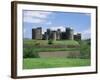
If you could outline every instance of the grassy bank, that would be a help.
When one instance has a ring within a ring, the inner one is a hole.
[[[49,45],[48,42],[48,40],[24,40],[24,45],[28,45],[33,46],[35,45],[35,47],[37,43],[40,45],[46,46],[44,45]],[[79,45],[79,43],[77,41],[73,40],[56,40],[58,41],[53,41],[53,44],[51,45]]]
[[[23,57],[26,58],[35,58],[39,57],[38,53],[41,52],[48,52],[63,51],[80,51],[80,58],[90,58],[91,53],[90,50],[91,52],[90,48],[91,44],[90,46],[90,41],[82,40],[82,41],[68,40],[60,40],[54,41],[56,40],[52,41],[52,44],[48,44],[48,40],[24,40],[23,45]]]
[[[23,63],[23,67],[24,69],[28,69],[41,68],[49,68],[62,67],[77,67],[75,66],[79,67],[84,66],[89,66],[90,64],[90,59],[75,59],[61,58],[24,58]]]
[[[80,46],[78,42],[74,40],[56,40],[58,41],[53,40],[52,43],[53,44],[48,44],[49,41],[47,40],[24,40],[23,47],[24,47],[23,50],[24,54],[23,52],[24,55],[22,56],[25,58],[35,58],[39,57],[38,53],[41,52],[48,52],[63,51],[72,51],[79,50],[79,46]]]

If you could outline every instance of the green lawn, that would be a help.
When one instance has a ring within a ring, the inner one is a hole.
[[[41,68],[49,68],[62,67],[75,67],[78,66],[76,67],[81,66],[89,66],[90,64],[90,59],[75,59],[61,58],[24,58],[23,63],[23,69],[28,69]]]

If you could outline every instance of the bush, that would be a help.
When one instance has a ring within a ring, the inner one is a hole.
[[[79,57],[84,58],[90,58],[91,54],[90,55],[91,51],[90,53],[91,50],[89,49],[91,49],[89,44],[85,41],[82,41],[80,44],[80,50],[81,56]]]
[[[49,40],[48,43],[49,44],[53,44],[53,40]]]
[[[36,51],[32,48],[24,48],[23,51],[23,57],[26,58],[39,58],[38,52]]]

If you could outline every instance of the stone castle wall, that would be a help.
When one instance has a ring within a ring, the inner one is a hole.
[[[49,29],[47,29],[47,30],[43,35],[42,33],[42,29],[43,28],[39,27],[35,29],[32,29],[32,39],[38,39],[51,40],[49,39],[56,40],[64,40],[62,39],[69,40],[73,40],[73,39],[77,40],[81,40],[81,34],[74,35],[74,30],[70,28],[66,28],[65,32],[61,32],[61,31],[59,28],[57,31],[53,31]]]

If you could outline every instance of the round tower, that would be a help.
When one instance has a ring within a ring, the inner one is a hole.
[[[56,31],[52,31],[52,39],[54,40],[58,39],[56,37]]]
[[[67,29],[66,27],[66,39],[71,40],[73,40],[73,29],[68,27]]]

